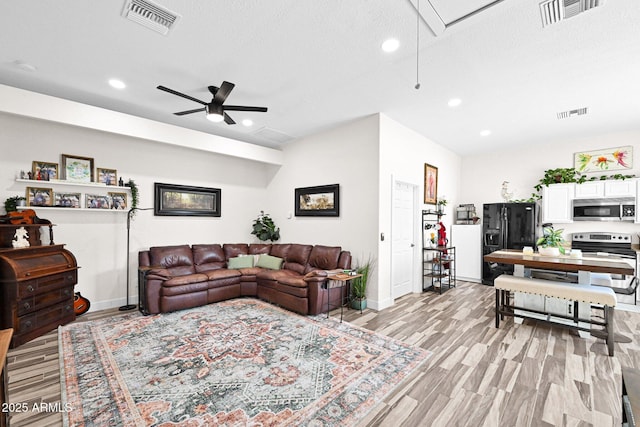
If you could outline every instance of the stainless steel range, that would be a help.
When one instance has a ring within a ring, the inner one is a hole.
[[[593,232],[572,233],[571,245],[572,249],[581,249],[583,256],[596,257],[605,257],[608,259],[616,259],[629,263],[635,270],[636,252],[632,248],[632,234],[623,233]],[[635,272],[634,276],[611,275],[599,273],[591,276],[594,280],[593,284],[611,287],[617,294],[621,295],[618,302],[624,302],[636,304],[636,292],[638,281]],[[627,298],[622,297],[622,295],[633,295],[633,300],[631,301]]]

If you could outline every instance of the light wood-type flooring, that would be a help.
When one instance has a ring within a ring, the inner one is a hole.
[[[616,310],[615,331],[633,339],[629,344],[615,343],[615,357],[608,357],[604,340],[591,337],[581,339],[575,332],[527,321],[518,326],[508,317],[497,330],[494,325],[494,288],[473,283],[459,282],[457,287],[441,295],[435,293],[413,294],[398,299],[393,307],[378,312],[345,310],[345,320],[360,326],[430,350],[434,355],[373,410],[361,424],[371,426],[610,426],[621,425],[621,366],[640,367],[640,314]],[[53,402],[60,401],[60,390],[57,333],[55,331],[10,351],[8,361],[10,403]],[[59,426],[62,418],[58,413],[37,413],[31,411],[11,415],[11,426]],[[76,321],[83,321],[121,314],[116,309],[86,314]],[[330,316],[339,316],[339,310],[334,310]]]

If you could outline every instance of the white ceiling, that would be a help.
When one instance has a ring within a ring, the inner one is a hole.
[[[121,17],[125,0],[96,1],[78,0],[23,0],[3,3],[0,19],[0,83],[269,147],[282,146],[272,139],[274,131],[292,140],[364,116],[380,112],[461,155],[510,146],[571,139],[611,132],[640,129],[640,0],[607,0],[604,5],[543,29],[537,0],[504,0],[449,27],[437,38],[423,19],[420,24],[419,75],[416,71],[417,25],[416,0],[244,0],[222,1],[200,0],[156,0],[182,17],[166,37]],[[198,104],[155,89],[160,84],[209,102],[208,84],[218,86],[224,79],[237,84],[226,104],[267,106],[268,113],[228,113],[239,123],[244,118],[254,119],[253,127],[208,122],[201,113],[179,117],[171,113],[197,108]],[[434,10],[446,24],[492,2],[485,0],[430,0]],[[400,50],[390,54],[381,51],[380,44],[389,37],[400,39]],[[588,106],[588,114],[558,121],[556,113]],[[128,87],[120,92],[107,85],[108,78],[122,79]],[[463,101],[458,108],[447,107],[447,101],[456,96]],[[422,16],[429,11],[429,0],[420,0]],[[34,72],[17,65],[21,62],[37,67]],[[482,138],[478,132],[489,128],[493,134]]]

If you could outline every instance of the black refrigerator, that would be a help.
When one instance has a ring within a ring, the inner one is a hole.
[[[538,221],[539,209],[536,203],[492,203],[494,204],[483,204],[483,256],[501,249],[521,249],[526,246],[530,246],[535,249],[538,230]],[[483,259],[482,283],[486,285],[493,285],[494,278],[504,273],[513,274],[513,266],[486,262]]]

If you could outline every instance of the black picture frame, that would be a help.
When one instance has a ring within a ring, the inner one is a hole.
[[[339,217],[340,196],[339,192],[340,188],[338,183],[330,185],[296,188],[295,191],[295,216],[322,216]]]
[[[161,183],[154,183],[154,192],[155,196],[154,207],[154,215],[159,216],[188,216],[221,217],[221,189],[217,188],[178,185]]]

